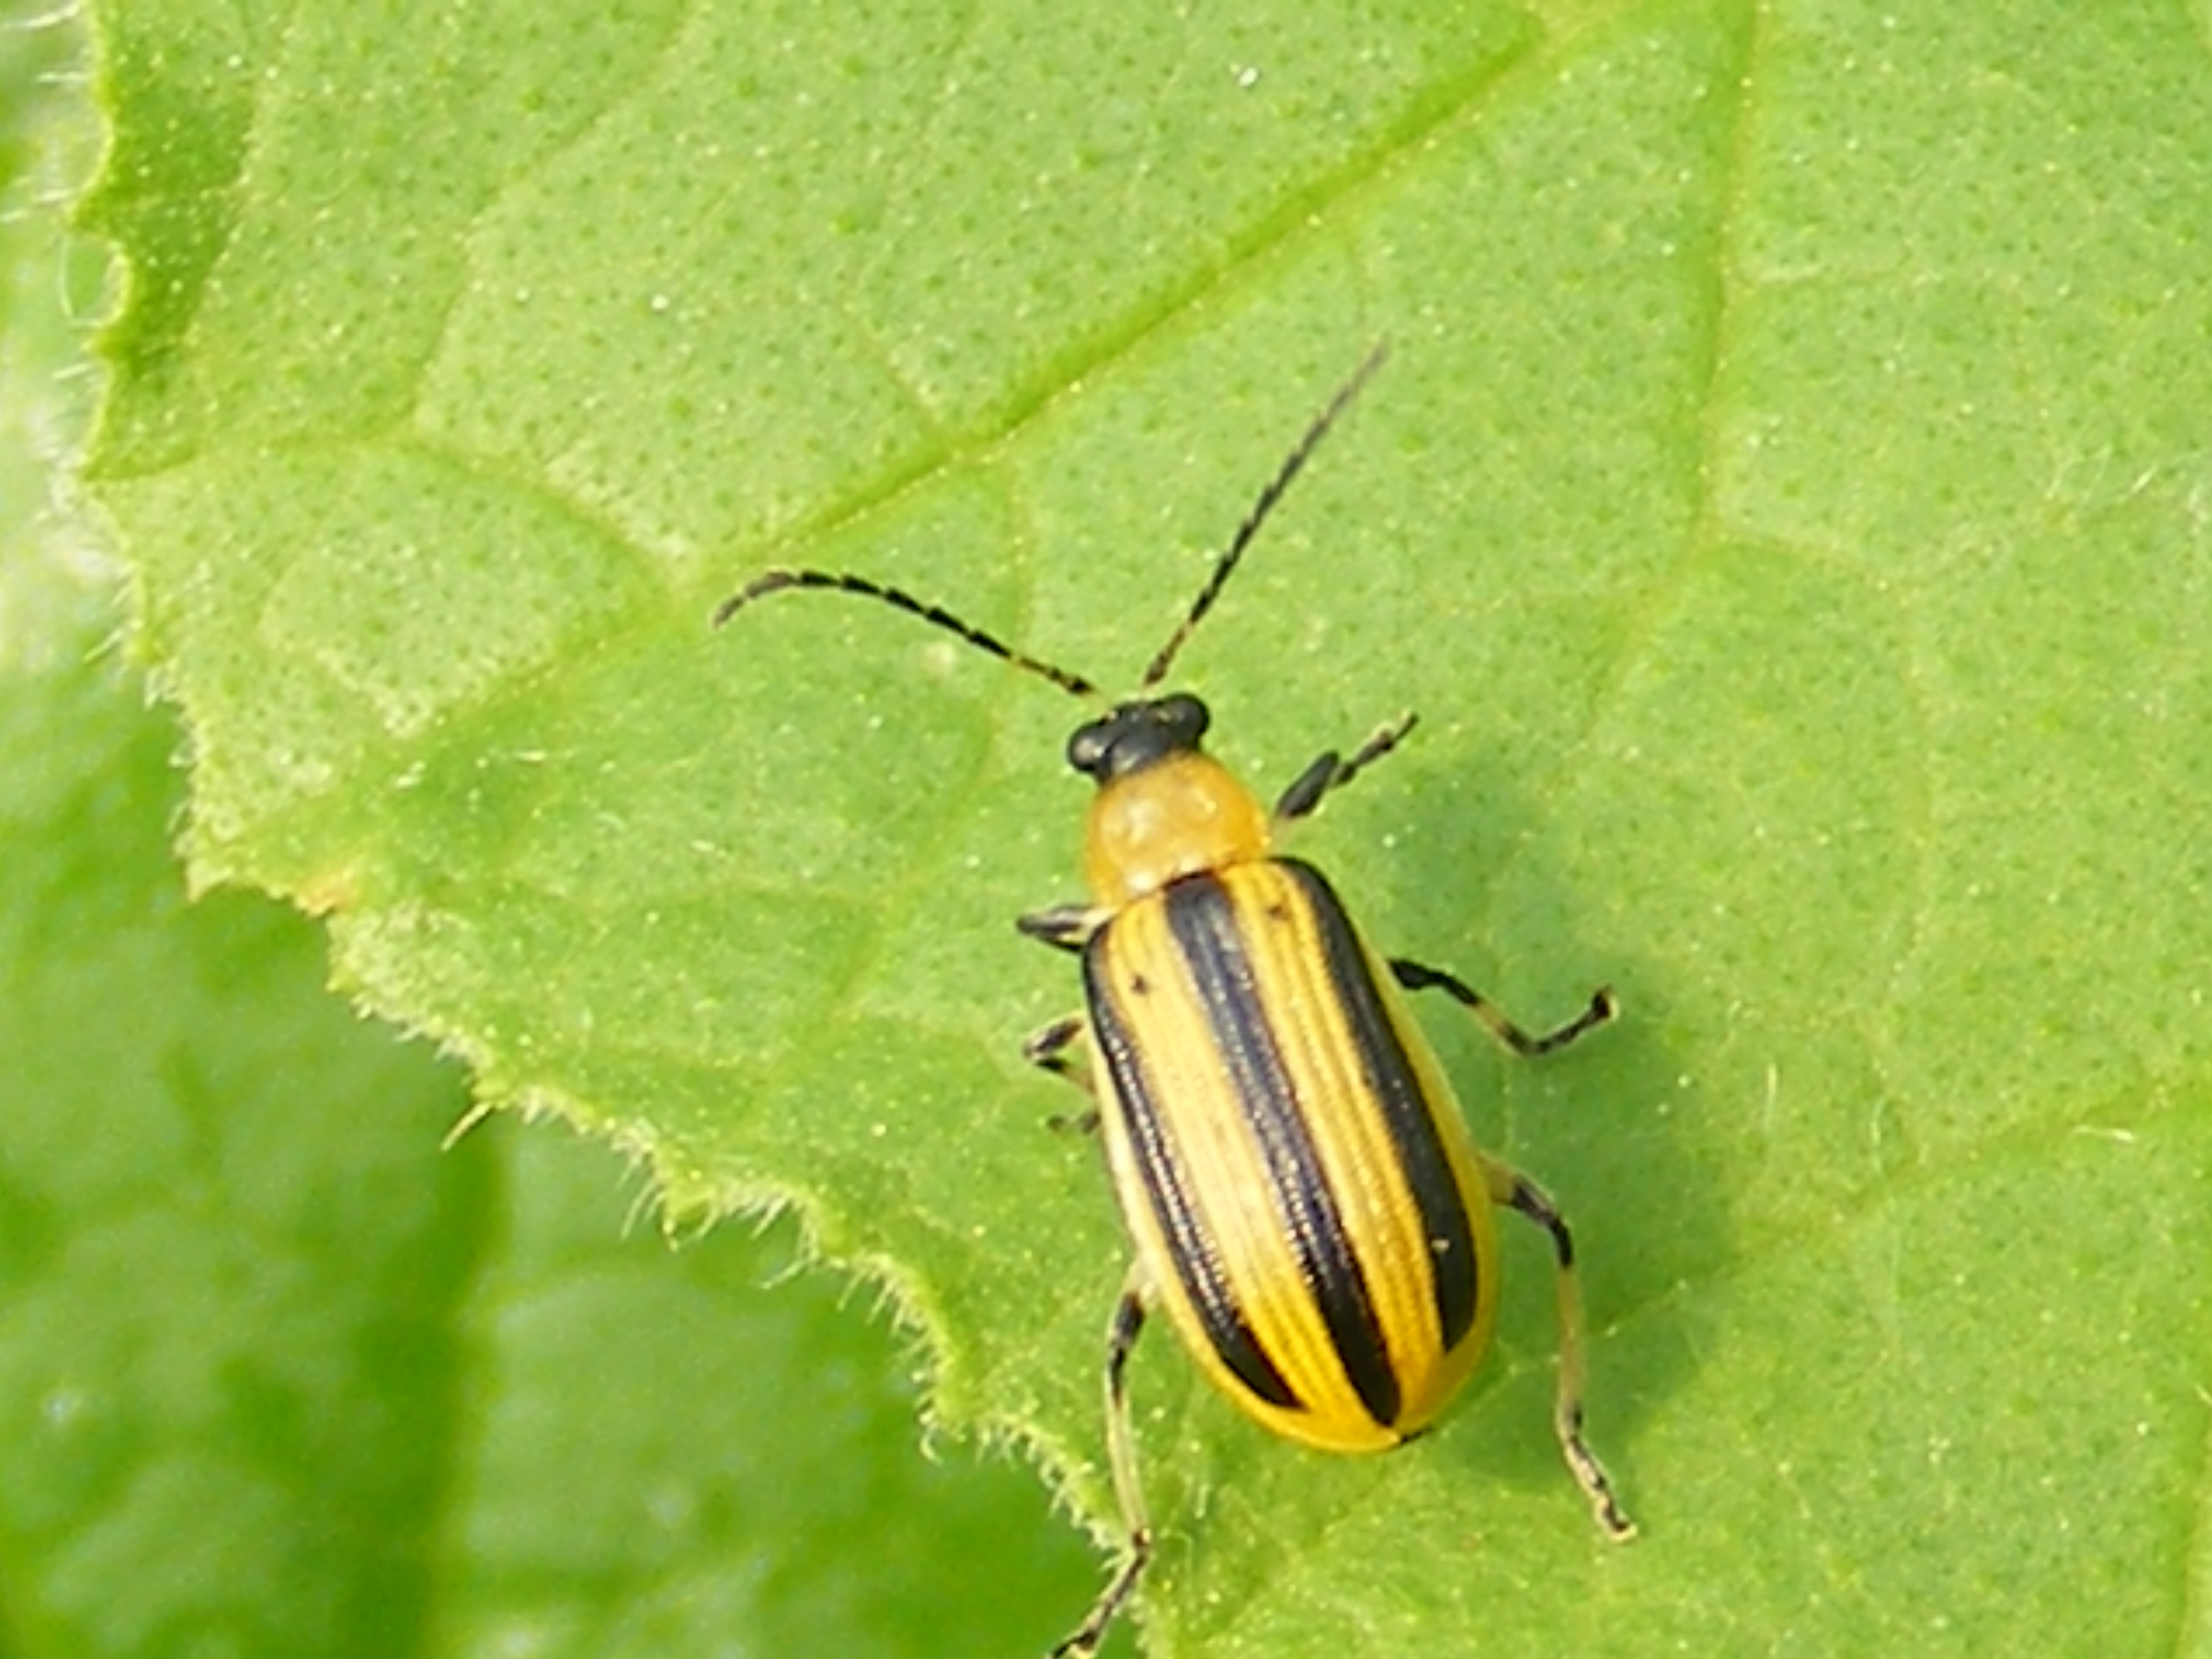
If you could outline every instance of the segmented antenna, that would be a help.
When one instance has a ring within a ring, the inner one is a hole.
[[[949,633],[969,644],[1082,698],[1097,698],[1099,690],[1085,678],[1018,650],[937,605],[858,574],[811,569],[776,568],[762,573],[716,607],[711,622],[718,629],[754,600],[783,591],[806,588],[848,593],[877,600]],[[1245,516],[1178,627],[1147,666],[1138,689],[1148,692],[1163,680],[1186,641],[1211,610],[1262,525],[1322,440],[1388,357],[1388,344],[1378,343],[1316,417]]]
[[[1334,423],[1361,392],[1388,356],[1388,343],[1379,342],[1309,427],[1240,525],[1183,619],[1146,668],[1139,689],[1147,690],[1161,683],[1185,642],[1212,607],[1259,529]]]
[[[938,606],[919,599],[900,589],[882,585],[860,575],[811,569],[770,569],[755,578],[717,607],[711,620],[717,629],[727,623],[736,612],[756,599],[785,590],[808,588],[850,593],[878,600],[951,634],[971,646],[1049,681],[1072,695],[1088,698],[1101,695],[1086,678],[1017,650]]]

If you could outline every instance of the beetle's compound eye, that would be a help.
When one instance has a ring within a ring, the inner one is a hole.
[[[1112,728],[1116,716],[1110,715],[1085,723],[1072,734],[1066,747],[1067,763],[1074,770],[1103,782],[1112,741]]]
[[[1066,753],[1070,767],[1103,785],[1175,756],[1195,751],[1210,722],[1210,713],[1200,699],[1187,693],[1126,703],[1077,729],[1069,740]]]
[[[1168,750],[1177,752],[1196,750],[1210,725],[1210,712],[1200,698],[1189,694],[1173,694],[1152,704],[1153,717],[1161,730]]]

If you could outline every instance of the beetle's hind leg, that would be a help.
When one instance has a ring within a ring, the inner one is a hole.
[[[1133,1429],[1126,1383],[1127,1364],[1146,1317],[1141,1270],[1133,1265],[1109,1322],[1104,1385],[1110,1463],[1114,1486],[1127,1534],[1124,1559],[1077,1630],[1052,1650],[1051,1659],[1087,1659],[1096,1654],[1110,1625],[1135,1588],[1152,1553],[1152,1536],[1139,1479]]]
[[[1546,1229],[1552,1238],[1557,1261],[1556,1285],[1559,1346],[1554,1424],[1565,1462],[1589,1503],[1600,1526],[1615,1541],[1624,1541],[1636,1535],[1636,1526],[1621,1507],[1607,1474],[1586,1441],[1583,1418],[1583,1319],[1571,1231],[1556,1205],[1534,1182],[1510,1167],[1483,1153],[1482,1161],[1491,1198]]]

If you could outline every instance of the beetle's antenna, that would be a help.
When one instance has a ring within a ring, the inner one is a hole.
[[[951,634],[968,643],[1018,668],[1035,674],[1079,697],[1097,697],[1098,690],[1085,678],[1009,647],[997,638],[941,609],[895,587],[883,586],[859,575],[810,569],[776,569],[763,572],[719,605],[713,614],[712,623],[719,629],[739,610],[759,598],[787,590],[808,588],[845,592],[875,599]]]
[[[1388,357],[1388,342],[1377,343],[1313,422],[1255,502],[1216,563],[1182,622],[1147,666],[1139,687],[1147,690],[1163,681],[1178,653],[1217,600],[1261,527],[1327,434]]]

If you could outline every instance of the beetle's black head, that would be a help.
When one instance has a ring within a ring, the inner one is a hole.
[[[1210,722],[1210,712],[1199,698],[1185,692],[1124,703],[1078,728],[1069,738],[1066,752],[1069,765],[1102,786],[1178,755],[1196,752]]]

